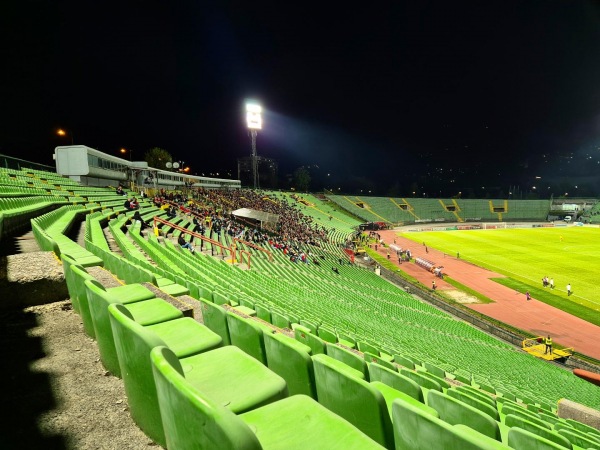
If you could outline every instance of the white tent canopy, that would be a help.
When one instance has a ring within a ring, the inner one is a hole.
[[[279,220],[279,215],[257,210],[246,208],[243,208],[236,210],[231,213],[233,216],[242,218],[249,219],[260,222],[262,228],[262,223],[276,224]]]

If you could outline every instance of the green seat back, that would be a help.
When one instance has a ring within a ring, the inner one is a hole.
[[[333,343],[337,343],[337,335],[334,330],[331,329],[325,326],[320,326],[317,331],[318,336],[326,342]]]
[[[427,404],[435,409],[439,414],[441,419],[452,425],[457,424],[463,424],[468,426],[485,435],[497,440],[501,440],[500,429],[498,423],[488,415],[442,392],[432,390],[428,392],[427,400]]]
[[[244,424],[242,420],[230,411],[213,401],[194,386],[187,382],[183,375],[183,369],[176,356],[167,347],[155,347],[151,353],[152,370],[154,375],[152,380],[155,385],[155,390],[162,414],[161,427],[164,431],[165,437],[163,447],[175,449],[204,449],[217,448],[225,450],[258,450],[262,448],[255,434]]]
[[[375,363],[369,363],[368,366],[369,378],[371,382],[375,381],[379,381],[391,387],[404,393],[421,402],[424,401],[423,393],[421,388],[415,381],[385,367]]]
[[[289,317],[284,313],[280,311],[275,310],[271,310],[271,323],[275,326],[281,328],[286,328],[291,329]]]
[[[564,428],[558,431],[559,434],[569,440],[572,444],[582,448],[591,449],[600,449],[600,441],[596,439],[591,436],[587,436],[582,432],[575,429],[571,430]]]
[[[395,399],[392,406],[392,417],[394,429],[395,445],[395,450],[428,450],[432,449],[471,450],[478,450],[509,449],[505,445],[474,430],[469,431],[459,426],[453,426],[448,423],[412,404],[401,399]]]
[[[231,343],[226,316],[226,311],[222,307],[203,298],[199,298],[204,324],[220,336],[223,342],[223,345],[230,345]]]
[[[239,348],[262,363],[266,365],[267,363],[263,335],[263,329],[253,321],[240,316],[232,312],[228,311],[226,315],[227,322],[231,344]]]
[[[109,305],[118,303],[127,304],[130,313],[141,325],[147,325],[183,317],[183,313],[167,302],[161,299],[137,300],[132,302],[127,299],[120,298],[116,295],[112,295],[108,292],[95,280],[86,280],[85,285],[92,319],[101,360],[105,368],[117,377],[121,376],[118,358],[115,346],[108,309]]]
[[[471,406],[485,413],[495,420],[497,421],[501,419],[497,409],[475,397],[470,395],[466,392],[455,389],[447,389],[446,394]]]
[[[325,341],[313,334],[306,328],[300,325],[294,325],[294,333],[295,339],[305,344],[311,348],[311,355],[321,354],[325,354],[326,350]]]
[[[516,427],[529,431],[541,437],[558,444],[568,449],[572,449],[571,441],[557,433],[521,417],[512,414],[508,414],[505,419],[505,425],[511,428]]]
[[[381,357],[374,354],[368,353],[370,352],[366,352],[362,355],[364,356],[364,360],[368,362],[369,363],[375,363],[380,365],[386,367],[391,370],[396,371],[396,366],[391,362]]]
[[[303,394],[316,399],[316,388],[314,378],[314,374],[313,363],[310,355],[311,351],[310,347],[294,339],[280,333],[263,333],[267,362],[267,366],[286,381],[290,395]]]
[[[314,367],[317,396],[320,403],[333,412],[344,418],[378,443],[389,448],[393,448],[393,432],[390,416],[383,395],[366,381],[362,379],[362,373],[351,368],[343,363],[323,354],[312,355]]]
[[[256,303],[255,306],[256,316],[262,320],[267,321],[265,322],[271,323],[271,313],[270,308],[260,303]]]
[[[508,433],[508,440],[507,442],[510,447],[516,450],[564,450],[564,447],[554,442],[539,436],[529,431],[516,427],[510,429]]]
[[[331,343],[326,342],[326,354],[331,357],[345,364],[362,373],[364,379],[368,379],[368,371],[366,361],[358,355],[350,351]]]
[[[408,369],[402,368],[400,372],[403,375],[413,380],[423,388],[430,390],[436,390],[442,392],[442,387],[438,382],[431,379],[420,373]]]

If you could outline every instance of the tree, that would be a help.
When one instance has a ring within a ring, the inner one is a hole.
[[[295,170],[294,175],[294,182],[295,186],[298,191],[303,191],[307,192],[309,188],[311,180],[310,174],[308,170],[304,165]]]
[[[170,153],[163,149],[158,147],[154,147],[145,154],[145,161],[148,163],[149,167],[159,169],[166,170],[166,163],[172,161],[172,157]]]

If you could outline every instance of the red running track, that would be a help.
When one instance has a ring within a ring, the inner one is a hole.
[[[411,240],[398,236],[397,231],[391,230],[383,230],[378,232],[386,245],[396,242],[402,249],[410,249],[413,258],[422,257],[444,267],[443,272],[460,283],[492,299],[495,303],[483,304],[465,304],[470,308],[492,318],[539,336],[550,335],[555,342],[565,347],[572,347],[578,352],[600,360],[600,327],[592,324],[533,298],[527,302],[524,293],[517,293],[513,290],[494,282],[490,279],[504,276],[461,260],[454,255],[448,255],[430,248],[426,254],[426,247]],[[414,263],[399,263],[393,251],[389,259],[402,270],[430,288],[434,279],[438,290],[455,290],[454,286],[450,285]],[[378,253],[386,258],[388,249],[378,246]],[[565,302],[569,301],[565,293]]]

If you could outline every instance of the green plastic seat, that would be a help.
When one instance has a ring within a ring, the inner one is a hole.
[[[382,382],[395,389],[405,393],[421,403],[424,403],[424,396],[421,388],[415,381],[387,368],[375,363],[370,363],[368,366],[369,378],[371,382],[376,381]]]
[[[349,423],[307,396],[297,395],[268,404],[237,416],[213,398],[207,390],[190,382],[187,378],[185,370],[173,353],[164,347],[155,347],[151,353],[152,367],[165,435],[167,448],[182,450],[203,449],[238,450],[280,449],[293,450],[319,449],[338,450],[366,450],[383,448]]]
[[[435,409],[438,413],[440,418],[451,425],[458,424],[464,424],[489,437],[501,441],[501,435],[500,428],[497,422],[488,415],[442,392],[431,390],[427,397],[427,405]]]
[[[204,324],[221,337],[224,345],[230,345],[231,343],[226,316],[226,312],[224,308],[203,298],[199,299]]]
[[[484,402],[478,398],[469,394],[468,392],[460,391],[456,389],[447,389],[446,394],[471,406],[483,412],[488,415],[493,419],[497,421],[501,420],[497,409],[493,407],[489,404]]]
[[[251,319],[247,319],[232,312],[228,311],[226,315],[227,322],[231,344],[239,348],[265,365],[267,364],[263,334],[263,328],[256,322]]]
[[[95,280],[95,278],[86,271],[82,266],[76,265],[71,265],[70,269],[79,307],[79,312],[81,316],[85,333],[94,339],[96,336],[92,319],[85,282],[87,280]],[[119,298],[120,302],[125,304],[150,299],[155,297],[154,293],[145,287],[139,284],[131,284],[105,289],[106,292],[115,297]]]
[[[362,373],[331,357],[323,354],[312,355],[315,374],[315,379],[317,390],[317,397],[320,404],[347,420],[381,445],[392,449],[394,445],[391,418],[384,397],[380,391],[370,383],[364,380]]]
[[[600,441],[590,435],[591,436],[587,436],[579,430],[575,429],[570,430],[566,428],[563,428],[557,431],[559,434],[567,439],[574,445],[582,448],[591,449],[600,449]]]
[[[142,326],[135,321],[122,309],[111,305],[109,314],[115,338],[115,343],[122,371],[124,384],[132,417],[144,432],[157,442],[164,446],[165,441],[150,361],[150,351],[157,346],[166,346],[165,335],[176,347],[174,353],[189,354],[191,345],[197,353],[177,358],[190,382],[210,393],[213,399],[236,413],[246,412],[254,408],[287,396],[287,387],[283,379],[236,347],[228,346],[201,352],[203,348],[208,349],[205,336],[211,335],[209,343],[215,343],[218,336],[208,330],[203,331],[194,338],[185,338],[185,340],[193,340],[197,343],[175,342],[173,334],[167,335],[167,329],[171,333],[177,333],[177,324],[169,329],[164,323],[161,329]],[[161,331],[160,335],[154,331]]]
[[[314,373],[313,364],[310,353],[311,353],[311,348],[281,333],[264,333],[264,340],[267,362],[267,366],[286,381],[290,395],[303,394],[316,399],[316,388],[314,378]]]
[[[312,355],[321,354],[326,354],[326,348],[325,341],[319,337],[309,331],[311,330],[299,324],[294,324],[293,327],[295,339],[309,346],[311,350]]]
[[[396,450],[429,450],[433,449],[456,450],[508,450],[508,447],[497,441],[476,431],[460,425],[452,426],[435,415],[428,413],[422,409],[402,399],[395,399],[392,405],[392,417]]]
[[[398,371],[395,365],[390,361],[380,356],[375,355],[368,352],[364,352],[363,357],[364,355],[364,360],[368,363],[375,363],[382,366],[394,371]]]
[[[566,448],[556,443],[537,435],[529,431],[516,427],[510,429],[508,433],[508,445],[515,450],[563,450]]]
[[[136,322],[142,325],[150,325],[183,317],[183,313],[171,304],[161,299],[156,298],[127,303],[123,303],[119,297],[107,291],[95,280],[86,280],[85,282],[90,311],[101,360],[105,368],[115,376],[121,377],[121,373],[111,326],[108,305],[115,303],[120,303],[125,305]]]
[[[331,342],[326,342],[326,354],[331,357],[345,364],[362,373],[364,379],[368,379],[368,373],[367,364],[365,360],[357,354],[335,344],[329,343]]]
[[[516,427],[529,431],[541,437],[558,444],[568,449],[572,449],[572,445],[570,441],[556,432],[548,429],[521,417],[512,414],[508,414],[505,419],[505,425],[511,428]]]

